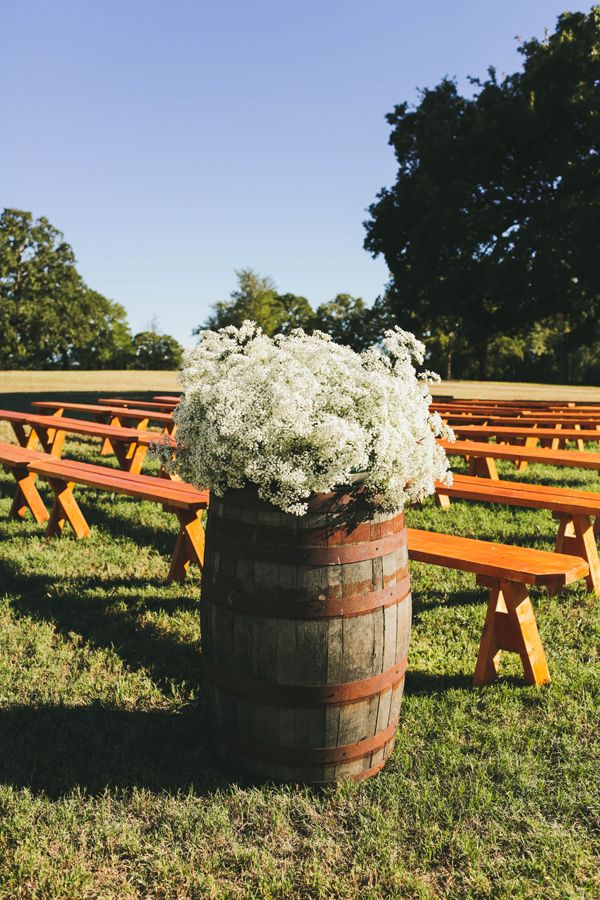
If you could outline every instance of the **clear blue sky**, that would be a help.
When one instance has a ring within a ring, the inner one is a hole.
[[[563,10],[588,10],[592,3],[579,0],[355,0],[223,0],[219,3],[189,0],[0,0],[2,138],[0,142],[0,203],[45,215],[66,234],[88,285],[125,305],[135,331],[157,316],[162,328],[189,345],[191,328],[204,319],[212,302],[226,298],[235,284],[234,268],[250,266],[273,277],[281,290],[304,294],[315,304],[346,291],[372,302],[387,280],[386,266],[363,251],[365,210],[381,187],[393,183],[395,168],[384,115],[402,100],[414,100],[419,87],[432,86],[448,74],[466,88],[466,75],[483,75],[491,63],[502,73],[520,68],[516,37],[542,36]]]

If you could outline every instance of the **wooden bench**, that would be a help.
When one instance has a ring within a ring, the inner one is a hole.
[[[442,508],[448,508],[452,497],[463,500],[510,505],[519,507],[550,510],[559,523],[555,550],[560,553],[566,552],[582,557],[588,563],[590,572],[586,579],[587,587],[600,597],[600,562],[596,540],[600,533],[600,494],[572,489],[497,480],[455,474],[452,486],[436,483],[436,500]]]
[[[589,451],[559,450],[533,447],[461,440],[454,441],[441,440],[437,441],[446,451],[449,456],[459,456],[467,459],[469,464],[468,474],[495,479],[499,478],[494,460],[501,459],[522,463],[535,462],[547,465],[566,466],[600,471],[600,453]]]
[[[32,403],[32,407],[41,411],[48,411],[55,416],[63,416],[65,411],[92,415],[95,421],[102,424],[109,424],[116,427],[120,427],[129,422],[139,431],[147,430],[150,422],[160,425],[164,433],[173,433],[175,429],[172,413],[161,411],[154,411],[148,409],[57,401],[36,401]],[[107,455],[115,450],[107,437],[101,449],[101,455]]]
[[[587,414],[567,415],[560,413],[553,415],[524,412],[519,416],[490,413],[471,412],[458,414],[445,411],[440,413],[441,417],[452,426],[454,422],[459,425],[482,424],[504,426],[531,427],[547,427],[556,428],[560,426],[569,426],[573,428],[584,428],[598,431],[600,427],[600,416]]]
[[[527,549],[410,528],[407,528],[409,558],[416,561],[474,573],[477,577],[477,584],[489,589],[488,607],[473,680],[474,685],[489,683],[497,676],[501,651],[516,652],[521,657],[526,682],[539,685],[549,682],[550,676],[528,591],[528,585],[544,586],[555,592],[571,582],[587,576],[589,571],[587,563],[579,557],[532,549]]]
[[[27,468],[30,462],[46,458],[45,454],[13,444],[0,442],[0,465],[15,478],[17,490],[8,515],[14,518],[24,518],[29,509],[37,523],[48,521],[49,515],[35,484],[36,475]]]
[[[458,424],[450,426],[457,437],[485,440],[493,438],[511,443],[517,443],[522,440],[527,447],[537,446],[541,440],[546,439],[551,441],[555,439],[576,441],[578,450],[584,451],[584,441],[599,441],[600,434],[596,429],[570,428],[545,428],[513,426],[509,427],[497,426],[462,425]]]
[[[204,549],[204,533],[201,521],[201,513],[208,508],[209,493],[180,482],[170,482],[158,477],[143,475],[135,475],[97,465],[46,457],[33,460],[28,464],[29,471],[48,480],[54,493],[54,503],[49,519],[46,533],[48,537],[60,535],[66,523],[70,525],[78,539],[89,536],[90,528],[73,494],[74,485],[82,485],[160,503],[163,507],[177,516],[180,526],[168,576],[169,580],[183,580],[192,561],[202,568]]]
[[[39,442],[45,452],[57,458],[61,456],[65,435],[70,434],[98,437],[103,441],[109,439],[121,468],[135,474],[140,471],[147,452],[148,445],[138,443],[139,436],[144,433],[133,429],[113,426],[82,420],[32,414],[0,409],[0,421],[6,421],[10,423],[20,446],[35,450]],[[150,433],[156,438],[156,433]]]

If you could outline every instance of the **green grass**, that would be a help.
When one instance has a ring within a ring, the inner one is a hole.
[[[541,691],[523,684],[519,662],[507,656],[498,683],[476,691],[470,684],[485,612],[484,594],[469,575],[421,565],[412,566],[415,614],[405,698],[395,753],[381,775],[361,785],[341,785],[318,793],[294,787],[250,786],[221,771],[210,753],[198,643],[200,578],[196,572],[183,586],[165,584],[175,532],[174,519],[155,505],[81,489],[76,492],[93,528],[90,540],[77,542],[69,534],[47,543],[40,525],[6,520],[14,485],[7,475],[0,478],[0,897],[170,898],[587,897],[597,896],[598,753],[597,602],[579,583],[553,599],[538,591],[533,598],[553,681]],[[549,513],[455,502],[446,513],[429,502],[408,516],[411,525],[552,549],[556,524]],[[597,474],[535,466],[518,477],[600,490]],[[97,460],[92,443],[70,441],[67,455]],[[506,475],[517,477],[514,467],[501,466]]]

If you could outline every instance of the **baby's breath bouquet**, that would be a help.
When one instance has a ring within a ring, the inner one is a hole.
[[[450,478],[444,450],[436,443],[436,436],[449,435],[438,415],[429,412],[431,373],[417,375],[413,361],[423,363],[424,347],[413,335],[398,328],[386,332],[381,349],[372,348],[360,354],[336,343],[323,333],[306,334],[300,329],[270,338],[249,320],[241,326],[203,332],[198,345],[186,354],[181,375],[184,393],[176,414],[176,448],[161,446],[160,453],[167,468],[192,483],[221,495],[228,489],[255,485],[261,498],[289,513],[304,514],[309,496],[351,483],[359,472],[367,497],[374,508],[386,511],[400,510],[407,504],[434,492],[434,481]]]

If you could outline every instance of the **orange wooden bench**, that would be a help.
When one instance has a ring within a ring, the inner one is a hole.
[[[461,440],[453,441],[439,440],[438,442],[446,451],[449,456],[459,456],[469,460],[468,474],[495,479],[499,478],[495,462],[498,458],[520,463],[536,462],[547,465],[566,466],[600,471],[600,453],[589,451],[561,450],[484,442]]]
[[[569,426],[576,429],[581,428],[596,430],[600,429],[600,415],[581,414],[571,415],[560,413],[553,415],[524,412],[519,416],[490,413],[471,412],[465,413],[454,413],[445,411],[440,413],[441,417],[451,425],[455,423],[459,425],[482,424],[504,426],[531,427],[546,427]]]
[[[147,429],[150,422],[159,424],[165,433],[172,433],[175,429],[172,413],[155,411],[147,409],[79,403],[59,401],[36,401],[32,403],[32,407],[41,411],[48,411],[55,416],[63,416],[64,412],[91,414],[96,422],[119,427],[129,422],[138,430],[143,431]],[[106,437],[101,450],[103,456],[115,451],[107,437]]]
[[[559,523],[555,551],[572,553],[585,559],[589,566],[590,572],[586,580],[588,589],[600,596],[600,562],[596,540],[600,533],[600,494],[573,489],[489,479],[455,474],[452,486],[436,483],[436,499],[441,508],[448,508],[451,498],[488,503],[496,503],[520,507],[550,510]]]
[[[183,580],[192,561],[202,568],[204,549],[204,533],[201,521],[201,513],[208,508],[209,493],[180,482],[166,481],[158,476],[134,475],[103,466],[67,460],[59,460],[47,457],[29,462],[29,472],[42,477],[50,483],[55,497],[46,532],[48,537],[59,536],[67,522],[79,539],[89,536],[90,528],[73,494],[74,485],[83,485],[93,488],[127,495],[140,499],[161,503],[163,507],[177,516],[180,525],[168,578],[172,580]]]
[[[599,441],[600,434],[596,429],[570,428],[563,428],[559,430],[551,428],[519,426],[512,427],[498,426],[463,425],[457,424],[451,426],[456,436],[468,439],[488,440],[494,438],[511,443],[517,443],[521,440],[525,441],[525,446],[535,446],[543,439],[550,439],[571,440],[577,442],[578,449],[584,451],[583,441]]]
[[[87,413],[93,415],[96,421],[103,423],[110,417],[110,423],[120,427],[122,420],[143,423],[141,426],[144,430],[150,422],[158,423],[168,432],[172,431],[174,423],[171,413],[143,408],[128,407],[116,405],[87,404],[62,401],[34,401],[31,405],[36,409],[51,411],[53,415],[61,416],[65,411]]]
[[[66,434],[72,434],[97,437],[103,441],[109,438],[120,466],[131,473],[139,473],[146,455],[148,445],[138,443],[138,438],[142,432],[129,428],[118,427],[77,419],[32,414],[0,409],[0,421],[6,421],[10,423],[19,444],[28,449],[35,449],[39,442],[45,452],[55,457],[60,457]]]
[[[407,528],[409,558],[416,561],[474,573],[477,577],[477,584],[489,589],[488,608],[473,679],[474,684],[479,685],[491,682],[497,675],[502,651],[517,652],[521,658],[526,682],[539,685],[551,680],[528,591],[528,585],[544,586],[555,592],[571,582],[587,576],[589,571],[587,563],[580,557],[532,549],[509,546],[496,543]]]
[[[35,484],[36,475],[28,469],[28,463],[46,458],[46,454],[10,443],[0,442],[0,464],[6,471],[11,473],[17,483],[17,490],[8,515],[14,518],[23,518],[29,509],[37,523],[41,523],[47,521],[49,517],[47,510]]]

